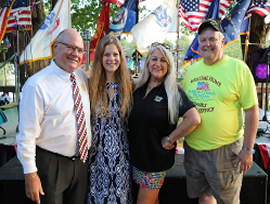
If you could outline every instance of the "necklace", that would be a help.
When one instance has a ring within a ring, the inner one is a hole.
[[[148,83],[147,88],[143,99],[148,95],[151,90],[159,85],[160,84],[158,84],[152,87],[150,86],[149,85]]]
[[[146,92],[144,98],[145,98],[152,89],[152,87],[148,86],[147,87]]]

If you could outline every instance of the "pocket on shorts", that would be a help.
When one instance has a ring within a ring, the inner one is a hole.
[[[217,166],[217,170],[220,172],[228,171],[233,170],[237,169],[236,168],[235,166],[234,168],[234,163],[233,163],[229,161],[228,162],[218,163]]]
[[[217,175],[218,177],[216,183],[217,189],[222,190],[220,189],[225,189],[230,188],[231,184],[233,184],[236,178],[237,172],[237,168],[235,167],[233,162],[228,161],[228,162],[221,163],[217,164]]]

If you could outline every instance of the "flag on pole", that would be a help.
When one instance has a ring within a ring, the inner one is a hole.
[[[103,0],[102,3],[103,4],[107,2],[109,3],[113,3],[116,4],[121,7],[125,2],[127,0]]]
[[[6,30],[6,33],[11,33],[15,25],[23,26],[25,30],[31,30],[32,26],[31,13],[31,7],[28,7],[27,2],[27,0],[15,0],[15,1],[10,12],[10,16],[8,18],[8,22]]]
[[[241,25],[240,30],[240,35],[245,35],[249,34],[249,24],[251,20],[251,18],[245,18]]]
[[[176,9],[175,8],[174,13],[172,17],[172,21],[169,27],[168,32],[170,32],[174,33],[179,32],[179,28],[180,20],[178,23],[179,18],[178,17],[178,10]]]
[[[246,17],[250,17],[252,13],[256,13],[263,17],[269,14],[270,12],[270,2],[266,0],[253,0],[253,1],[252,5],[248,8],[248,10],[246,14]]]
[[[93,38],[90,42],[90,52],[94,51],[96,48],[101,38],[102,39],[104,37],[108,29],[110,24],[109,20],[110,14],[110,3],[104,3],[98,20],[96,28],[96,31],[93,37]]]
[[[176,9],[176,0],[166,0],[166,1],[144,19],[137,24],[131,29],[131,33],[133,36],[137,49],[140,53],[146,53],[148,50],[148,46],[149,46],[154,42],[164,42],[167,33],[169,28],[172,21],[172,17],[175,9]]]
[[[125,2],[127,0],[103,0],[102,3],[107,2],[116,4],[121,7]],[[143,2],[146,0],[139,0],[139,2]]]
[[[224,15],[230,5],[230,4],[234,2],[234,0],[220,0],[220,5],[219,9],[218,20],[220,21],[221,19]]]
[[[179,7],[179,11],[178,16],[181,20],[184,25],[190,30],[193,31],[197,31],[200,24],[201,24],[205,17],[212,2],[215,2],[211,0],[181,0]],[[220,20],[223,15],[226,11],[229,6],[233,1],[234,0],[220,0],[220,5],[218,11],[219,13],[217,18],[214,19]]]
[[[221,22],[221,26],[223,27],[225,38],[225,44],[226,46],[236,41],[238,38],[241,31],[241,27],[244,21],[244,19],[246,15],[246,13],[250,5],[251,1],[252,0],[239,0],[235,6],[232,9],[225,17]],[[245,24],[247,22],[246,20]]]
[[[26,62],[30,62],[40,60],[47,59],[52,57],[52,45],[57,38],[58,34],[63,30],[70,27],[70,0],[58,0],[52,12],[46,18],[40,28],[22,53],[20,57],[20,65]]]
[[[116,15],[111,23],[109,28],[106,34],[109,35],[114,35],[119,37],[122,33],[129,33],[134,25],[137,24],[138,6],[138,0],[126,0],[125,2]]]
[[[198,37],[199,37],[198,33],[197,33],[187,52],[184,59],[182,66],[186,65],[186,64],[191,62],[193,61],[197,61],[202,59],[202,56],[200,55],[199,48]],[[217,19],[219,14],[219,0],[216,0],[212,2],[208,10],[208,12],[204,17],[204,19],[212,18],[213,19]]]
[[[2,7],[0,10],[0,41],[1,43],[4,36],[6,30],[7,22],[7,18],[10,14],[10,11],[13,4],[15,0],[8,0]]]

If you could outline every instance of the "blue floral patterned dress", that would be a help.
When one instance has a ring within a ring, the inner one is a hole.
[[[129,150],[126,126],[125,122],[120,118],[118,105],[117,103],[119,95],[118,90],[118,82],[113,83],[107,83],[107,91],[109,102],[110,117],[106,117],[100,113],[98,118],[94,119],[91,119],[92,135],[92,144],[90,148],[90,156],[89,160],[90,166],[89,165],[90,176],[88,197],[87,204],[128,204],[132,203],[131,186],[132,186],[131,169],[129,158]],[[110,96],[110,88],[114,88],[114,95],[113,100]]]

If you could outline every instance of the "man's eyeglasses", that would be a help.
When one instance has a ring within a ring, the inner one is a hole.
[[[165,43],[163,43],[155,42],[151,44],[151,47],[155,47],[160,45],[161,46],[162,46],[166,49],[170,51],[170,45],[169,45]]]
[[[57,41],[57,43],[59,43],[65,45],[67,48],[68,52],[72,53],[72,51],[73,53],[76,49],[79,55],[83,55],[85,52],[85,50],[81,48],[79,48],[75,46],[65,43]]]

